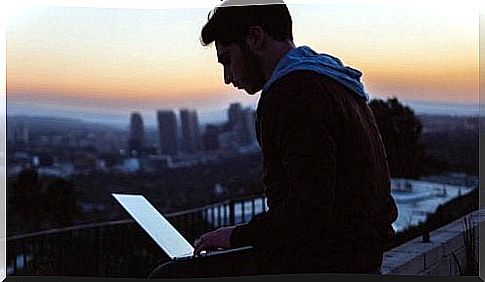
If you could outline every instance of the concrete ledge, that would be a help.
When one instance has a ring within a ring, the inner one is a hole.
[[[471,213],[453,222],[430,233],[430,242],[424,244],[421,237],[415,239],[405,243],[385,253],[381,271],[385,275],[413,275],[436,276],[444,276],[459,275],[459,269],[453,255],[454,254],[458,260],[461,267],[464,268],[466,261],[466,254],[464,242],[464,218],[468,218],[470,222],[476,229],[476,236],[475,240],[476,248],[476,255],[478,260],[479,242],[478,237],[480,223],[485,222],[485,208]]]

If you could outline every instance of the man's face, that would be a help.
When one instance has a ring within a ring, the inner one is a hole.
[[[236,88],[245,90],[250,95],[254,94],[263,88],[266,81],[261,66],[260,61],[256,55],[246,47],[241,48],[238,44],[232,44],[224,45],[216,42],[216,46],[218,62],[222,64],[224,71],[224,82],[228,84],[232,83]]]

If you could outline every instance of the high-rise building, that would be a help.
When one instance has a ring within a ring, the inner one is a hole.
[[[184,151],[188,153],[192,153],[197,152],[200,148],[200,130],[199,126],[198,117],[196,111],[192,111],[187,109],[180,110],[180,114],[182,133],[182,146]]]
[[[20,121],[14,118],[13,118],[9,120],[8,119],[7,130],[7,140],[9,143],[26,144],[29,142],[30,138],[30,132],[28,123],[25,121]]]
[[[237,147],[242,143],[242,138],[241,133],[243,124],[241,124],[242,118],[242,109],[240,103],[231,103],[228,110],[228,115],[229,119],[226,126],[225,125],[225,130],[229,130],[230,134],[225,134],[232,137],[228,138],[223,138],[225,141],[231,141],[225,145],[229,146],[231,144]],[[225,143],[227,142],[222,142]]]
[[[255,111],[249,107],[243,110],[242,114],[244,126],[243,130],[244,130],[243,134],[244,136],[243,138],[246,144],[249,143],[256,141],[255,120]]]
[[[173,156],[177,155],[178,151],[178,145],[177,141],[178,135],[176,114],[170,110],[158,110],[157,114],[159,133],[159,140],[161,153],[167,155]]]
[[[9,118],[10,119],[7,119],[6,131],[7,129],[6,138],[8,143],[15,143],[16,136],[15,131],[16,123],[16,119],[14,118]]]
[[[233,129],[236,124],[241,121],[241,116],[242,112],[241,105],[240,103],[231,103],[230,106],[228,110],[229,122],[229,128],[232,129]]]
[[[145,137],[143,122],[142,118],[140,114],[135,112],[131,114],[130,131],[128,145],[129,150],[130,154],[134,152],[135,150],[138,154],[139,153],[143,150],[144,145]]]
[[[203,149],[208,151],[212,150],[216,150],[219,149],[219,138],[218,140],[219,129],[217,125],[208,124],[204,133],[202,136],[203,144]]]
[[[228,112],[229,118],[227,129],[233,132],[233,137],[238,145],[246,145],[250,143],[255,140],[254,121],[254,111],[250,108],[242,108],[240,103],[235,103],[230,105]]]

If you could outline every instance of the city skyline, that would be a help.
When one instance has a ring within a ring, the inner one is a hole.
[[[58,146],[62,144],[82,148],[94,148],[98,153],[117,154],[128,157],[127,163],[122,166],[131,171],[140,165],[135,165],[132,158],[151,156],[178,158],[189,160],[189,165],[208,152],[216,152],[221,150],[230,155],[241,149],[246,152],[253,152],[256,148],[256,136],[253,130],[254,126],[255,111],[250,108],[242,107],[240,103],[233,103],[227,108],[228,118],[222,122],[203,125],[199,123],[197,111],[193,109],[182,109],[178,112],[168,109],[157,110],[157,118],[158,128],[146,130],[143,117],[137,112],[130,113],[129,131],[123,131],[113,128],[105,128],[100,124],[85,124],[78,120],[64,120],[53,118],[45,118],[9,117],[9,124],[7,138],[9,145],[29,146],[30,142],[43,146]],[[105,167],[104,163],[100,166]]]
[[[234,102],[254,107],[260,95],[250,96],[223,83],[221,67],[217,64],[214,47],[202,47],[198,40],[200,29],[205,22],[209,9],[152,10],[124,9],[39,7],[24,10],[10,20],[7,27],[7,115],[32,114],[82,118],[107,123],[127,124],[130,112],[140,112],[149,122],[147,126],[153,127],[157,108],[197,108],[201,123],[215,122],[222,119],[225,106]],[[338,56],[347,64],[364,72],[363,80],[371,98],[385,98],[395,96],[421,113],[445,113],[461,115],[478,114],[478,13],[465,9],[454,11],[434,9],[431,18],[427,7],[422,9],[381,5],[288,5],[293,16],[295,45],[309,45],[317,51]]]
[[[119,128],[129,129],[130,123],[130,116],[132,112],[138,112],[143,118],[145,122],[145,127],[152,130],[157,129],[157,120],[156,113],[158,109],[137,111],[133,110],[113,115],[101,113],[92,113],[93,116],[86,116],[84,112],[66,111],[60,110],[55,112],[49,111],[42,111],[37,108],[35,109],[20,111],[9,111],[7,117],[46,117],[74,119],[90,123],[97,123],[105,125],[112,126]],[[411,101],[407,103],[399,100],[405,105],[410,107],[416,114],[421,115],[452,116],[479,116],[479,105],[462,104],[452,103],[439,103],[423,101]],[[207,111],[200,111],[196,108],[191,108],[197,111],[201,126],[210,124],[226,122],[229,117],[227,111],[227,107],[233,103],[228,103],[220,108]],[[256,109],[256,104],[240,104],[246,108]],[[179,108],[172,108],[167,110],[179,111],[188,107],[181,107]]]

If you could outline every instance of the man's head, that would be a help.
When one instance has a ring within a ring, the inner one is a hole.
[[[265,71],[274,51],[275,47],[278,43],[285,43],[292,42],[292,21],[287,6],[283,4],[236,6],[228,6],[223,4],[212,11],[201,33],[201,43],[206,46],[215,42],[219,62],[224,66],[224,80],[226,84],[232,83],[235,87],[246,90],[250,95],[260,91],[267,79]]]

